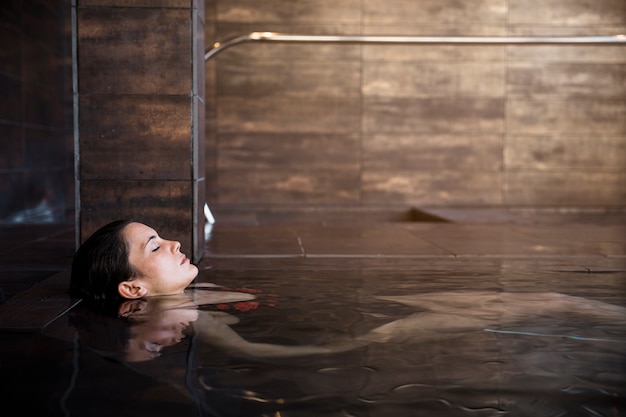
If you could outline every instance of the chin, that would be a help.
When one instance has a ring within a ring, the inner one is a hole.
[[[195,280],[195,279],[198,275],[198,272],[196,268],[196,272],[192,275],[191,275],[189,280],[188,281],[188,285]]]

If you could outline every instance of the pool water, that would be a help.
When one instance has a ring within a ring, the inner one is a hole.
[[[626,313],[625,272],[589,273],[555,270],[538,273],[502,259],[470,269],[427,267],[388,268],[381,263],[376,268],[345,265],[342,270],[306,269],[203,269],[186,299],[125,306],[124,318],[105,317],[79,306],[45,330],[48,336],[71,343],[72,376],[57,398],[66,415],[126,415],[283,416],[619,416],[626,412]],[[134,340],[130,345],[123,342],[127,336]]]

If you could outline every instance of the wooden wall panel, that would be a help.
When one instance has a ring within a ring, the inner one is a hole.
[[[81,132],[79,143],[81,153],[80,176],[84,179],[177,179],[181,180],[189,177],[191,155],[191,123],[190,112],[191,98],[182,96],[159,96],[98,95],[80,97],[79,128]]]
[[[234,133],[239,132],[262,133],[349,133],[359,130],[360,117],[359,98],[337,98],[333,99],[313,98],[303,100],[279,97],[267,97],[248,99],[244,97],[227,96],[220,99],[218,106],[218,129],[220,133]]]
[[[367,98],[363,105],[363,129],[365,133],[386,132],[438,133],[455,132],[459,134],[472,134],[477,132],[490,133],[502,133],[504,129],[504,103],[503,99],[451,97],[438,98],[383,98]]]
[[[363,177],[363,202],[376,206],[380,206],[382,201],[389,201],[408,206],[432,206],[434,201],[438,205],[499,205],[503,203],[500,190],[501,184],[500,174],[489,172],[456,171],[448,170],[439,171],[435,170],[426,171],[406,170],[407,171],[366,172]]]
[[[626,46],[391,45],[247,43],[222,52],[211,65],[215,65],[215,148],[212,157],[215,182],[213,205],[274,205],[403,206],[409,205],[544,206],[624,206],[618,185],[626,170]],[[507,36],[572,36],[626,33],[626,15],[623,1],[601,0],[592,6],[586,0],[481,0],[468,4],[452,0],[391,0],[387,2],[349,0],[333,6],[326,0],[307,0],[297,4],[283,0],[260,3],[249,0],[211,0],[216,6],[215,37],[221,39],[252,31],[316,34]],[[581,183],[567,180],[567,174]]]
[[[22,62],[23,47],[20,39],[21,35],[19,25],[19,14],[17,9],[18,3],[13,3],[14,10],[10,10],[6,5],[3,12],[0,28],[0,69],[3,73],[17,78],[21,76],[22,66]],[[6,94],[7,98],[13,95]]]
[[[23,88],[23,83],[18,79],[14,78],[11,76],[4,76],[0,78],[0,87],[3,92],[3,98],[0,102],[0,115],[2,115],[3,120],[13,121],[15,123],[24,123],[24,102],[25,98],[22,90]]]
[[[250,134],[239,133],[220,135],[219,154],[219,168],[226,170],[275,170],[276,168],[320,170],[342,170],[358,172],[360,165],[360,138],[357,133],[347,134],[261,134]]]
[[[565,46],[513,46],[508,48],[509,62],[507,85],[507,131],[504,152],[505,182],[504,186],[505,202],[510,205],[596,207],[624,206],[623,192],[626,167],[626,138],[624,120],[626,93],[626,46],[599,46],[569,45]],[[600,0],[591,7],[588,3],[578,0],[569,1],[549,0],[530,8],[522,1],[511,2],[511,33],[516,35],[553,36],[605,35],[624,32],[624,3]],[[524,24],[531,21],[537,23],[532,25]]]
[[[507,127],[510,133],[521,134],[548,134],[553,133],[560,134],[565,133],[584,134],[626,134],[626,100],[584,99],[563,99],[537,100],[510,99],[507,104]]]
[[[454,166],[458,172],[471,171],[483,171],[498,174],[501,170],[502,137],[496,134],[492,135],[473,134],[459,135],[451,133],[445,134],[422,134],[418,135],[410,133],[379,133],[372,135],[366,135],[363,139],[363,171],[368,172],[380,172],[395,170],[437,172],[448,170],[450,166]]]
[[[89,236],[98,228],[111,221],[118,219],[131,219],[145,223],[155,228],[164,238],[181,241],[182,249],[189,256],[193,254],[192,244],[192,235],[189,224],[194,223],[189,210],[193,203],[193,192],[191,183],[187,181],[114,181],[86,180],[80,182],[80,192],[83,202],[81,206],[81,224],[83,228],[82,232],[84,236]]]
[[[499,61],[503,63],[506,58],[506,47],[497,45],[467,45],[463,46],[453,45],[438,45],[418,44],[414,45],[396,44],[385,45],[375,44],[364,44],[363,49],[363,60],[366,65],[371,61],[387,64],[409,62],[441,62],[463,64],[478,62]],[[476,33],[465,33],[466,36],[503,36],[504,34],[500,31],[493,33],[480,31]],[[388,32],[376,33],[375,28],[367,27],[368,32],[372,31],[372,34],[385,35],[400,35],[403,33]],[[416,31],[412,35],[419,36],[428,36],[429,34]]]
[[[0,224],[25,223],[66,223],[72,218],[74,211],[74,186],[67,183],[67,177],[73,175],[73,167],[71,62],[71,23],[68,0],[22,0],[18,1],[3,1],[0,14],[0,89],[2,96],[0,100]]]
[[[316,205],[357,204],[360,199],[360,179],[357,171],[336,170],[338,171],[324,170],[311,171],[274,169],[261,171],[237,170],[220,170],[219,184],[224,188],[220,195],[220,203],[230,205],[243,205],[249,207],[273,205],[305,206],[310,205]]]
[[[348,96],[359,98],[361,81],[360,72],[360,62],[345,60],[331,63],[319,60],[267,60],[255,61],[254,66],[241,66],[236,62],[225,60],[218,70],[218,76],[222,81],[217,86],[217,95],[222,96],[244,96],[253,98],[258,97],[284,96],[301,98],[330,97],[337,97],[342,98]]]
[[[25,128],[19,126],[4,124],[0,124],[0,137],[6,139],[1,141],[0,142],[0,167],[7,173],[12,171],[21,169],[25,163],[25,142],[23,138]],[[11,194],[8,190],[1,189],[4,196]],[[8,205],[9,201],[7,200],[2,203]]]
[[[562,62],[556,63],[514,62],[509,65],[507,75],[509,97],[514,96],[540,98],[547,98],[556,96],[604,98],[622,100],[626,97],[626,63],[580,63]]]
[[[153,94],[188,94],[191,90],[191,82],[192,70],[179,63],[188,61],[191,54],[190,11],[183,9],[156,9],[124,7],[98,7],[78,9],[78,53],[81,59],[78,69],[79,88],[81,92],[100,93]]]
[[[206,166],[204,148],[205,121],[204,86],[204,5],[192,0],[123,1],[115,0],[88,0],[74,5],[75,19],[76,54],[78,89],[75,100],[78,109],[77,144],[79,166],[77,184],[80,191],[80,212],[76,222],[82,241],[96,228],[115,218],[128,217],[153,225],[161,234],[181,241],[191,257],[196,261],[204,254],[204,215]]]
[[[506,174],[505,191],[505,200],[507,204],[525,206],[588,207],[613,207],[626,205],[626,174],[622,172],[597,172],[573,171],[553,172],[510,172]]]
[[[409,23],[414,26],[425,25],[431,25],[435,22],[441,24],[470,24],[474,22],[504,24],[507,14],[507,0],[478,0],[470,2],[460,2],[456,0],[423,0],[419,1],[407,0],[387,0],[383,7],[378,0],[364,0],[364,20],[366,24],[386,24],[392,26],[398,24]]]
[[[361,19],[360,0],[344,0],[340,1],[332,0],[268,0],[260,2],[256,0],[247,0],[225,1],[216,1],[216,9],[217,19],[221,22],[237,22],[274,24],[287,22],[308,23],[316,24],[334,22],[345,24],[359,24]],[[261,28],[258,30],[267,30]]]
[[[527,0],[509,0],[509,22],[514,25],[525,24],[552,26],[590,26],[599,25],[603,26],[614,25],[626,25],[626,2],[619,0],[595,0],[591,2],[584,0],[551,0],[533,1],[531,5]]]
[[[623,171],[626,166],[626,141],[623,136],[598,133],[587,135],[565,134],[525,135],[511,135],[507,137],[507,144],[504,157],[504,162],[510,172],[521,171],[544,172],[548,171],[615,172]]]
[[[470,62],[461,67],[458,62],[433,62],[411,63],[383,61],[377,61],[363,65],[363,92],[364,96],[403,97],[438,97],[451,95],[503,97],[505,69],[503,65],[495,65],[491,62],[485,63]],[[482,81],[486,79],[491,81],[487,83]]]
[[[100,7],[136,7],[159,8],[189,8],[189,0],[75,0],[79,7],[87,7],[91,6]]]
[[[548,45],[534,46],[527,45],[525,46],[512,46],[507,49],[510,61],[517,65],[521,62],[530,63],[537,66],[539,71],[547,63],[552,62],[569,64],[580,63],[588,65],[606,63],[626,63],[626,47],[617,45],[600,46],[594,45],[578,45],[552,46]],[[529,30],[525,28],[512,31],[512,36],[578,36],[621,33],[624,29],[610,27],[603,29],[595,29],[591,31],[571,30]]]

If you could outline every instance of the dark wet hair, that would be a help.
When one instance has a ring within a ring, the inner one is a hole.
[[[118,284],[133,277],[135,273],[130,263],[127,244],[122,235],[123,229],[134,221],[126,220],[116,220],[102,227],[90,236],[78,249],[73,257],[70,287],[70,295],[81,298],[84,302],[96,304],[113,303],[119,302],[122,298],[118,291]]]

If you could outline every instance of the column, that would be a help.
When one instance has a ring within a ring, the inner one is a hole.
[[[204,246],[205,165],[204,160],[204,0],[72,0],[75,159],[77,243],[84,241],[95,230],[109,221],[122,218],[141,221],[155,228],[162,237],[180,241],[184,252],[197,261],[201,258]]]

